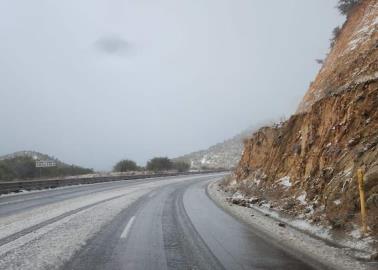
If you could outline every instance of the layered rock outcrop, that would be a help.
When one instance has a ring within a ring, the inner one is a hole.
[[[359,199],[355,176],[357,168],[363,167],[368,175],[366,188],[367,196],[369,226],[372,233],[378,236],[378,90],[378,0],[363,0],[350,14],[322,68],[299,106],[297,114],[291,116],[289,120],[273,127],[263,127],[245,142],[243,155],[235,172],[237,183],[251,194],[261,196],[269,200],[279,208],[295,215],[306,217],[313,221],[352,231],[359,222]]]
[[[333,47],[325,61],[315,80],[311,83],[310,87],[299,106],[297,112],[298,113],[309,111],[314,103],[323,98],[342,91],[346,90],[349,86],[373,79],[378,77],[378,63],[377,59],[378,55],[378,2],[375,0],[362,0],[358,6],[351,12],[343,26],[338,33]]]

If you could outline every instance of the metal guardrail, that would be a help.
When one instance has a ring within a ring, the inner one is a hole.
[[[216,170],[216,171],[191,172],[181,173],[162,173],[142,175],[117,176],[85,178],[58,179],[35,180],[7,182],[0,182],[0,195],[15,192],[19,192],[23,190],[34,190],[52,188],[82,184],[92,184],[96,183],[117,181],[126,180],[124,181],[131,180],[144,179],[153,178],[175,176],[193,175],[200,174],[205,174],[225,172],[225,171]]]

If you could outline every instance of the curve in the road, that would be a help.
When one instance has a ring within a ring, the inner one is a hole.
[[[201,178],[165,186],[142,198],[121,213],[97,235],[62,268],[67,269],[208,269],[304,269],[311,269],[313,268],[279,248],[271,244],[249,228],[226,213],[216,206],[206,194],[206,186],[210,178],[205,179]]]

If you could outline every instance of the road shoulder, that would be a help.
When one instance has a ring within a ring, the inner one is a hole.
[[[291,227],[283,225],[276,220],[257,210],[228,203],[226,199],[228,195],[219,187],[219,181],[209,183],[207,190],[209,196],[218,206],[233,216],[250,226],[252,230],[260,234],[269,241],[310,264],[319,269],[376,269],[377,264],[359,261],[349,256],[348,249],[332,246],[319,239],[314,238],[310,235]]]

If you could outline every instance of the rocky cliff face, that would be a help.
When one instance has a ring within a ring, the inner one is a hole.
[[[312,82],[309,89],[298,108],[298,113],[308,111],[315,102],[323,98],[339,92],[345,91],[349,86],[373,79],[378,77],[378,62],[377,64],[378,46],[377,42],[378,38],[378,3],[374,0],[363,0],[352,12],[338,34],[337,39],[333,47],[325,61],[314,82]]]
[[[358,167],[364,167],[368,176],[366,185],[368,210],[368,223],[373,234],[378,236],[378,58],[378,0],[363,0],[350,14],[321,70],[299,106],[298,113],[279,126],[262,128],[245,142],[243,155],[236,171],[236,182],[242,192],[263,197],[272,202],[272,205],[288,213],[310,219],[313,223],[320,223],[347,230],[353,230],[359,222],[359,200],[355,174]]]

